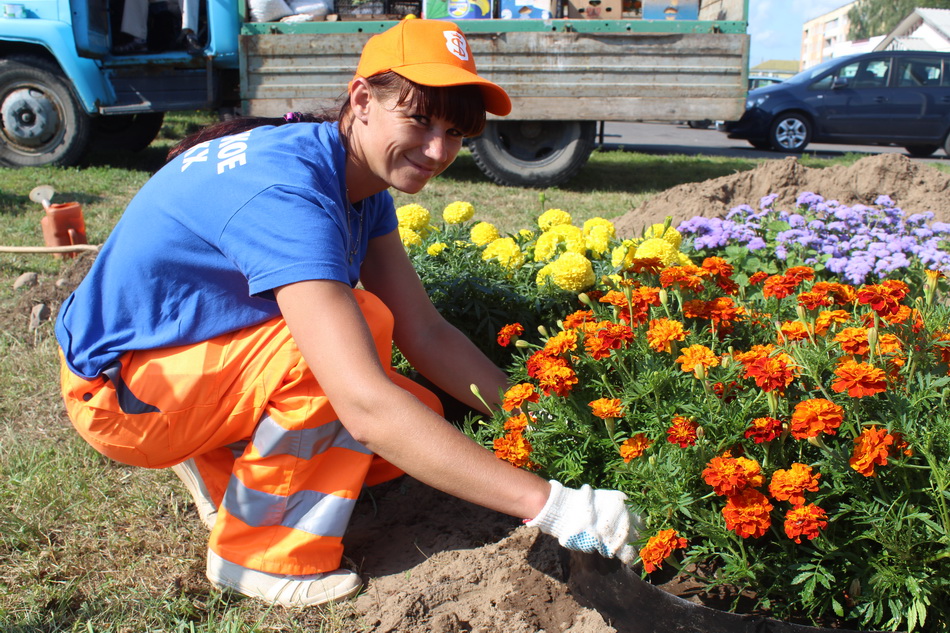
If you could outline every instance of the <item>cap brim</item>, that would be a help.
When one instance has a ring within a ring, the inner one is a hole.
[[[409,80],[422,85],[446,87],[450,86],[473,85],[478,86],[481,90],[486,111],[499,116],[507,116],[511,111],[511,100],[503,88],[464,69],[444,64],[430,63],[428,64],[415,64],[390,69],[398,74]]]

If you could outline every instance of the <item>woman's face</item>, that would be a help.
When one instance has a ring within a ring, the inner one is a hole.
[[[355,110],[356,116],[354,127],[358,128],[358,151],[361,167],[370,173],[365,176],[370,176],[405,193],[415,193],[421,190],[430,179],[444,171],[454,160],[462,146],[463,134],[447,120],[415,110],[411,104],[397,105],[395,97],[381,99],[369,94],[364,109]]]

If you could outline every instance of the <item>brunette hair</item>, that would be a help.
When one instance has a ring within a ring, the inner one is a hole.
[[[480,89],[473,85],[434,87],[420,85],[390,71],[366,78],[375,95],[381,98],[395,98],[397,105],[406,105],[411,109],[450,121],[468,138],[482,134],[487,117]],[[334,121],[346,121],[350,115],[349,98],[347,94],[336,111],[330,110],[319,113],[305,113],[293,112],[281,117],[237,117],[213,124],[186,137],[169,151],[166,162],[170,161],[195,145],[226,136],[237,134],[265,125],[279,126],[289,123],[303,122],[316,123]]]

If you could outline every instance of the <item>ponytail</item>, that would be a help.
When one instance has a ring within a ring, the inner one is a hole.
[[[290,112],[281,117],[237,117],[210,125],[186,137],[171,149],[167,155],[166,162],[169,162],[182,153],[195,146],[205,142],[226,136],[237,134],[262,126],[279,126],[284,124],[301,122],[318,123],[336,119],[335,117],[315,114],[295,112]]]

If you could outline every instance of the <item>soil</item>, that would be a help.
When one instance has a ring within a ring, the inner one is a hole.
[[[363,630],[376,633],[531,632],[610,633],[620,631],[597,612],[583,606],[568,590],[562,551],[556,542],[515,520],[450,497],[407,477],[372,489],[358,505],[345,541],[347,558],[367,582],[366,590],[352,605]],[[905,212],[933,211],[940,221],[950,221],[950,176],[899,155],[889,154],[862,159],[850,167],[806,168],[793,159],[767,162],[754,170],[699,183],[682,185],[661,193],[615,222],[622,236],[635,236],[644,225],[672,215],[675,223],[695,215],[716,216],[741,203],[757,205],[759,198],[772,193],[779,194],[778,205],[792,206],[798,194],[807,190],[846,203],[871,203],[878,194],[888,194]],[[30,312],[37,303],[46,303],[54,316],[62,302],[88,269],[95,256],[86,253],[68,261],[59,279],[41,277],[37,285],[19,291],[14,311],[0,312],[0,329],[27,337]]]
[[[774,209],[794,209],[796,198],[803,192],[817,193],[827,200],[837,200],[843,204],[872,204],[879,195],[887,195],[907,214],[929,211],[934,213],[935,221],[950,222],[950,175],[931,166],[915,162],[901,154],[879,154],[860,159],[851,165],[809,169],[793,157],[767,161],[754,169],[697,183],[689,183],[677,186],[660,193],[614,221],[618,235],[631,238],[640,236],[647,224],[662,223],[667,216],[672,217],[672,227],[694,216],[722,217],[734,206],[745,203],[757,209],[760,199],[770,194],[778,194]]]

